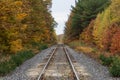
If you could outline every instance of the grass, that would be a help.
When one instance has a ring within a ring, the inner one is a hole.
[[[111,65],[109,70],[112,76],[116,77],[120,77],[120,57],[114,57],[113,60],[112,65]]]
[[[78,40],[77,40],[75,41],[74,41],[68,44],[68,45],[78,51],[82,52],[87,55],[93,58],[98,61],[99,61],[98,56],[99,58],[100,53],[97,48],[89,46],[90,45],[85,44],[85,43]]]
[[[81,51],[85,53],[89,53],[93,52],[93,49],[89,47],[84,47],[86,46],[82,47],[84,46],[78,46],[80,47],[76,47],[76,51],[77,50]]]
[[[32,46],[31,44],[29,48],[30,48],[30,51],[31,49],[34,53],[38,53],[38,52],[47,48],[48,48],[48,45],[47,44],[43,44],[34,42],[31,42]]]
[[[16,70],[14,69],[22,64],[22,63],[31,58],[36,54],[34,53],[37,53],[42,50],[47,48],[49,47],[45,44],[43,44],[33,43],[31,49],[30,47],[28,51],[28,49],[18,52],[18,53],[7,56],[4,56],[4,59],[1,59],[0,64],[0,76],[3,76],[9,73],[14,70]]]
[[[116,77],[120,77],[120,57],[118,56],[111,56],[107,57],[102,54],[101,56],[100,54],[100,58],[102,62],[102,64],[109,67],[109,70],[112,76]]]
[[[116,56],[118,57],[112,55],[111,53],[103,51],[101,51],[95,47],[94,47],[90,45],[85,44],[85,43],[78,40],[74,41],[68,44],[68,45],[78,51],[82,52],[90,57],[94,58],[95,60],[108,67],[111,75],[114,77],[120,77],[120,56]]]
[[[29,59],[34,56],[33,52],[31,51],[20,51],[22,52],[18,52],[17,54],[9,56],[12,57],[7,61],[1,62],[0,65],[0,75],[2,76],[10,72],[16,68],[16,67],[20,65],[25,61],[28,59]]]

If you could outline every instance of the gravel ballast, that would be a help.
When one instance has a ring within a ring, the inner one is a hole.
[[[33,70],[33,72],[38,71],[36,72],[41,72],[37,68],[40,63],[42,63],[42,62],[44,59],[51,51],[54,47],[52,47],[47,49],[46,49],[36,55],[32,58],[26,61],[20,66],[15,69],[15,71],[11,72],[11,73],[4,77],[3,76],[3,80],[33,80],[31,79],[32,77],[30,76],[33,76],[28,73],[29,72],[31,71],[29,70]],[[35,76],[35,73],[32,74]]]
[[[111,77],[107,67],[103,66],[99,63],[93,59],[80,52],[77,52],[70,48],[71,47],[66,46],[66,47],[68,50],[69,54],[73,57],[77,64],[78,66],[79,64],[79,68],[81,72],[79,73],[83,76],[80,77],[87,77],[83,79],[79,79],[81,80],[120,80],[120,78],[115,78]],[[40,67],[41,69],[40,64],[41,64],[45,61],[44,60],[50,53],[55,47],[54,45],[53,47],[51,47],[47,49],[44,50],[36,55],[32,58],[26,61],[20,66],[15,69],[16,70],[12,72],[7,75],[8,76],[3,77],[3,79],[1,80],[37,80],[32,78],[35,77],[37,77],[40,72]]]
[[[72,49],[71,48],[67,46],[67,48],[69,52],[74,58],[78,63],[81,68],[82,69],[84,70],[81,70],[84,77],[84,74],[89,74],[89,79],[86,80],[120,80],[120,78],[115,78],[111,77],[109,72],[108,68],[102,65],[93,59],[87,56],[81,52],[77,52]]]

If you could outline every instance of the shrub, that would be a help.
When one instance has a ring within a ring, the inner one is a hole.
[[[41,44],[39,47],[39,50],[43,50],[49,47],[45,44]]]
[[[111,45],[110,50],[112,53],[120,55],[120,27],[118,27],[116,32],[113,36],[111,41]]]
[[[10,61],[5,62],[1,62],[0,65],[0,75],[3,75],[10,72],[10,71],[15,69],[15,65],[16,66],[14,62],[10,60]]]
[[[34,56],[35,55],[31,52],[33,51],[21,51],[16,54],[11,56],[11,57],[9,61],[5,61],[0,63],[0,75],[4,75],[10,72],[16,68],[16,67],[20,65],[26,60]]]
[[[111,65],[113,61],[113,57],[112,56],[108,57],[107,57],[102,54],[101,53],[100,57],[99,57],[102,62],[103,65],[110,66]]]
[[[110,52],[116,54],[120,53],[120,28],[118,24],[119,23],[115,23],[113,24],[107,29],[105,35],[104,33],[104,38],[102,40],[103,50],[112,51]]]
[[[113,37],[117,31],[118,32],[120,30],[117,24],[116,25],[115,23],[111,25],[106,31],[102,40],[103,50],[111,51],[110,50],[110,49]]]
[[[32,48],[39,50],[42,50],[48,48],[48,45],[43,43],[43,44],[35,42],[32,42]]]
[[[112,76],[116,77],[120,77],[120,58],[119,57],[115,57],[112,64],[110,68],[110,72],[112,75]]]
[[[32,52],[33,51],[22,51],[18,52],[15,56],[14,54],[11,58],[11,60],[15,62],[16,66],[18,66],[24,62],[26,60],[30,58],[34,55]]]

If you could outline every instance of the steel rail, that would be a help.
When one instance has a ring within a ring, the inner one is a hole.
[[[69,62],[73,71],[76,78],[76,80],[80,80],[78,76],[77,71],[76,71],[71,59],[70,58],[70,57],[66,49],[66,48],[63,47],[64,50]]]
[[[49,64],[50,61],[55,52],[57,48],[57,46],[52,53],[44,67],[38,77],[37,80],[41,80],[42,77],[45,71],[45,70]]]

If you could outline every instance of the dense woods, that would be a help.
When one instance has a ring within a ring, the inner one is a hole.
[[[68,44],[71,43],[72,43],[76,40],[80,40],[79,41],[78,45],[79,43],[80,45],[82,41],[82,45],[85,44],[86,44],[93,47],[93,46],[99,50],[100,51],[102,51],[98,54],[101,56],[102,55],[100,54],[105,55],[108,57],[108,55],[112,56],[112,57],[117,55],[118,57],[120,54],[120,0],[79,0],[76,3],[75,7],[72,7],[72,10],[68,20],[66,23],[66,26],[64,32],[64,42]],[[102,60],[107,62],[114,61],[112,62],[116,64],[109,64],[111,68],[110,69],[111,72],[113,76],[120,76],[120,69],[118,66],[120,67],[120,63],[120,59],[116,59],[116,60],[110,57],[109,59],[102,56]],[[88,50],[91,51],[92,53],[96,52],[94,55],[97,53],[96,49],[92,49],[94,50]],[[91,54],[92,55],[90,52],[89,55]],[[80,47],[79,49],[81,50]],[[85,50],[87,51],[86,48]],[[119,72],[117,72],[118,70]]]
[[[54,19],[51,14],[51,10],[50,9],[52,5],[51,0],[0,0],[0,59],[0,75],[4,74],[15,68],[15,66],[17,66],[27,59],[33,56],[32,52],[33,53],[38,53],[38,51],[47,47],[55,43],[56,41],[56,35],[54,29],[55,25],[56,27],[56,21],[55,23]]]
[[[45,43],[50,44],[55,42],[55,33],[53,28],[55,27],[56,23],[51,15],[50,10],[51,5],[51,0],[44,0],[46,1],[40,0],[0,0],[0,54],[2,53],[7,54],[11,53],[15,53],[24,49],[32,46],[32,44],[36,44],[36,43],[40,44],[44,44]]]
[[[110,0],[100,0],[102,1],[98,0],[93,0],[95,1],[91,0],[78,0],[78,2],[77,2],[75,7],[72,7],[72,11],[69,19],[67,23],[66,21],[66,25],[70,25],[68,26],[71,27],[72,31],[71,29],[72,35],[71,33],[71,38],[74,37],[76,37],[76,39],[79,39],[79,34],[81,34],[81,32],[82,32],[84,28],[86,28],[88,24],[89,24],[91,20],[95,19],[98,13],[103,11],[105,7],[107,7],[110,2],[108,1]],[[65,32],[66,33],[67,33],[66,29]]]

